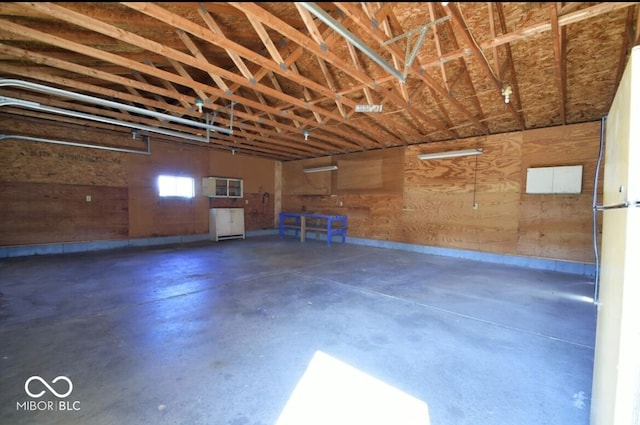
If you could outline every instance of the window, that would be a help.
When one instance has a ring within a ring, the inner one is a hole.
[[[158,186],[159,196],[164,197],[179,197],[192,198],[195,196],[194,179],[190,177],[184,177],[164,175],[160,175],[158,178]]]

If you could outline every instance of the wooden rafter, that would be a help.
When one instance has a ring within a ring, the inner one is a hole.
[[[323,76],[327,84],[334,92],[334,99],[341,112],[346,119],[352,118],[356,112],[354,107],[349,113],[343,108],[340,99],[355,91],[363,90],[369,103],[372,104],[373,100],[369,86],[365,84],[358,85],[356,90],[348,91],[340,91],[334,82],[328,69],[326,61],[322,58],[316,57],[318,63]],[[313,38],[322,49],[334,48],[340,37],[334,32],[327,30],[326,38],[320,31],[307,10],[296,3],[296,6]],[[401,128],[405,134],[413,135],[413,137],[418,137],[418,133],[411,127],[397,122],[393,123],[384,115],[378,115],[378,120],[372,121],[374,125],[384,124],[383,131],[391,137],[397,137],[389,132],[389,128]],[[364,73],[364,69],[361,65],[354,48],[351,43],[345,43],[353,62],[353,66],[360,72]],[[319,98],[315,101],[310,101],[311,103],[323,101],[323,98]],[[384,141],[378,140],[378,145],[384,145]],[[299,48],[296,52],[302,54],[303,49]]]
[[[201,144],[206,148],[284,160],[315,157],[435,141],[456,143],[456,139],[599,119],[609,107],[632,48],[640,43],[640,2],[552,3],[491,2],[485,4],[421,2],[316,3],[312,9],[302,3],[236,2],[177,3],[134,2],[4,3],[0,3],[0,72],[7,79],[18,78],[118,102],[150,111],[235,130],[230,134],[212,134],[208,144],[188,138],[200,139],[204,131],[158,117],[150,118],[123,108],[87,107],[91,102],[61,101],[55,96],[38,96],[9,84],[0,85],[0,94],[76,110],[79,114],[94,113],[129,122],[166,128],[163,141],[181,141],[171,131],[187,135],[185,143]],[[6,106],[0,112],[56,120],[52,112],[33,111],[23,107]],[[355,107],[363,103],[385,105],[382,113],[357,113]],[[513,86],[510,104],[506,106],[496,82]],[[99,128],[124,131],[107,121],[87,124]],[[78,117],[64,116],[60,121],[78,123]],[[195,103],[203,99],[204,114]],[[304,129],[312,131],[307,141],[303,136]]]
[[[347,74],[365,84],[371,89],[380,93],[389,100],[390,103],[403,108],[411,109],[401,97],[394,95],[390,90],[384,90],[377,85],[376,82],[367,75],[357,70],[329,51],[325,51],[308,37],[291,27],[286,23],[277,18],[272,15],[268,16],[263,9],[252,3],[230,3],[244,12],[252,18],[264,20],[267,25],[273,28],[277,28],[284,35],[305,48],[314,54],[322,58]],[[422,114],[418,111],[412,111],[415,115],[443,131],[450,134],[448,129],[442,128],[438,122]]]
[[[468,27],[462,15],[456,5],[450,4],[443,6],[452,17],[453,24],[459,29],[472,53],[490,81],[496,90],[496,96],[502,99],[503,82],[499,80],[488,62],[486,58]],[[509,102],[508,105],[510,111],[514,119],[521,121],[521,118],[513,103]],[[524,123],[520,122],[521,127],[524,127]]]
[[[552,27],[551,34],[553,38],[553,45],[555,61],[555,67],[556,83],[559,97],[558,101],[559,105],[561,123],[565,125],[567,121],[566,116],[566,88],[565,84],[566,80],[566,75],[564,47],[564,30],[558,24],[557,6],[553,2],[549,4],[549,13],[551,25]]]
[[[197,68],[211,71],[252,89],[259,84],[253,85],[245,80],[230,72],[193,57],[163,46],[157,43],[98,22],[94,22],[58,6],[37,3],[36,8],[45,13],[50,13],[60,19],[66,20],[77,25],[87,26],[98,31],[121,39],[149,51],[160,52],[164,55]],[[85,52],[88,56],[92,55],[101,59],[127,67],[165,79],[170,80],[188,87],[192,85],[194,81],[189,81],[164,71],[154,69],[136,62],[130,61],[119,56],[98,51],[68,40],[56,39],[56,44],[66,46],[71,50]],[[266,106],[236,95],[227,93],[204,84],[196,84],[199,89],[212,93],[216,96],[230,101],[247,103],[258,109],[264,109]],[[305,108],[307,108],[303,101],[283,94],[277,90],[264,86],[259,86],[260,91],[277,99]],[[353,134],[344,132],[337,128],[333,127],[326,130],[336,132],[346,139],[352,138]],[[274,114],[281,115],[282,111],[277,108],[269,107]],[[42,36],[40,41],[47,42],[53,41],[50,36]],[[284,116],[303,120],[288,111]],[[16,27],[15,24],[7,22],[7,26]],[[329,114],[328,111],[317,109],[322,113]],[[140,3],[134,7],[144,7]],[[332,117],[339,120],[339,116]],[[364,139],[362,143],[366,143]]]
[[[505,69],[508,68],[511,78],[510,85],[511,83],[514,93],[512,95],[515,101],[514,103],[519,106],[518,116],[520,117],[518,123],[521,129],[526,129],[526,124],[522,112],[522,100],[520,94],[519,84],[514,64],[511,47],[510,43],[503,46],[506,57],[503,66],[500,67],[499,75],[504,76],[506,72]],[[502,33],[507,33],[508,30],[505,18],[502,4],[499,2],[495,3],[497,9],[498,19]]]
[[[411,75],[421,79],[429,86],[435,90],[439,95],[448,100],[480,129],[486,134],[488,134],[488,128],[483,124],[460,103],[454,98],[433,79],[426,74],[422,72],[418,63],[414,62],[410,68]],[[353,19],[366,29],[371,36],[372,36],[391,53],[399,57],[404,55],[399,51],[396,46],[389,44],[382,44],[387,40],[386,36],[383,32],[369,24],[362,16],[361,12],[353,5],[345,3],[333,3],[339,7]],[[453,137],[457,137],[454,132],[447,128],[445,132]],[[432,121],[426,118],[427,122]],[[417,111],[413,110],[414,114]]]

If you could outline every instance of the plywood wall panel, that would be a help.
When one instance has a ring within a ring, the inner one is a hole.
[[[421,145],[413,145],[406,148],[404,172],[404,187],[418,187],[428,191],[440,191],[448,193],[455,191],[467,192],[472,191],[475,186],[480,192],[497,191],[509,191],[518,192],[520,188],[520,169],[522,134],[517,132],[500,135],[474,138],[469,139],[453,148],[449,143],[444,142]],[[467,149],[483,148],[483,155],[429,160],[424,161],[417,158],[417,154]]]
[[[401,193],[403,186],[403,175],[404,149],[400,148],[386,149],[342,155],[335,161],[339,168],[334,175],[335,184],[332,193],[339,194],[396,194]]]
[[[128,194],[126,188],[80,185],[53,184],[21,182],[0,182],[0,245],[16,245],[90,241],[98,239],[106,240],[127,238],[128,234]],[[87,196],[92,197],[87,202]]]
[[[579,125],[533,130],[524,133],[523,137],[522,174],[521,179],[525,185],[527,168],[556,166],[583,165],[582,192],[576,195],[536,195],[522,194],[520,210],[520,219],[517,254],[547,258],[559,258],[590,263],[595,261],[593,233],[593,205],[595,177],[600,146],[601,122],[592,122]],[[601,195],[602,179],[602,172],[600,172],[597,192]],[[601,233],[601,223],[596,222],[596,237]]]
[[[521,202],[521,210],[518,243],[518,253],[535,257],[554,258],[561,253],[566,260],[585,262],[595,262],[592,236],[593,230],[592,210],[590,200],[585,196],[545,195],[525,195]]]
[[[473,200],[469,194],[443,194],[437,193],[425,196],[421,193],[417,193],[405,192],[405,204],[407,208],[403,211],[401,241],[411,243],[422,240],[433,246],[455,246],[459,248],[480,250],[481,251],[489,249],[493,252],[513,252],[518,232],[517,214],[519,202],[519,195],[514,193],[485,193],[476,199],[479,208],[473,210]]]
[[[126,164],[123,153],[112,152],[26,141],[6,140],[2,142],[2,155],[0,155],[0,180],[45,183],[78,184],[121,187],[127,184]]]
[[[366,193],[352,193],[328,192],[320,196],[296,194],[283,189],[283,209],[315,211],[340,211],[349,217],[349,236],[387,240],[439,247],[593,263],[591,202],[600,141],[600,123],[586,123],[554,128],[501,134],[458,140],[454,144],[447,142],[416,144],[403,148],[402,187],[399,195],[392,192],[378,196],[373,189]],[[530,167],[583,164],[583,189],[581,194],[570,197],[556,196],[547,200],[526,194],[526,169]],[[421,161],[416,157],[419,153],[476,148],[481,147],[485,151],[480,156]],[[362,160],[365,165],[372,156],[371,152],[322,158],[323,164]],[[303,169],[302,162],[293,161],[284,167]],[[283,177],[283,188],[290,184],[287,179],[296,174],[288,174]],[[362,174],[371,174],[370,169]],[[328,179],[324,187],[329,188]]]
[[[152,156],[127,156],[128,165],[130,200],[130,234],[133,238],[178,235],[203,234],[208,232],[208,198],[201,195],[201,178],[207,174],[209,161],[206,148],[157,142],[152,142]],[[161,198],[158,194],[157,177],[162,174],[190,177],[194,178],[196,189],[196,197],[191,199],[183,198]]]
[[[208,220],[209,198],[201,194],[201,177],[219,174],[230,174],[242,178],[245,184],[245,197],[236,201],[247,209],[245,224],[247,230],[271,228],[275,225],[273,203],[271,195],[275,195],[275,161],[242,156],[216,151],[203,144],[169,142],[151,135],[151,155],[117,152],[101,149],[19,140],[4,140],[0,145],[0,185],[3,189],[3,197],[0,201],[3,223],[0,245],[49,243],[199,234],[208,234]],[[88,128],[61,122],[57,123],[27,118],[15,119],[0,113],[0,132],[75,143],[108,145],[114,147],[146,151],[146,144],[132,139],[128,132]],[[196,197],[192,199],[163,199],[159,197],[156,179],[159,174],[180,175],[194,177],[196,186]],[[32,218],[42,216],[44,210],[56,225]],[[264,193],[269,193],[270,208],[265,208],[262,202]],[[87,204],[85,200],[85,194],[93,194],[93,203]],[[104,194],[104,188],[113,188],[117,194]],[[19,191],[10,185],[21,185]],[[71,188],[79,188],[77,193]]]
[[[318,167],[332,165],[331,159],[327,157],[301,161],[293,161],[282,163],[283,193],[294,195],[327,195],[331,194],[332,182],[332,172],[324,172],[305,174],[304,168]]]

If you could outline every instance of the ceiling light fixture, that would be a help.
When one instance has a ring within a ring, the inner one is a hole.
[[[203,107],[204,103],[202,99],[196,99],[195,104],[197,108],[199,113],[202,113],[203,111]]]
[[[456,151],[440,152],[424,154],[420,154],[416,157],[421,160],[437,159],[442,158],[458,157],[463,156],[474,155],[478,155],[483,153],[483,148],[477,148],[475,149],[462,150]]]
[[[510,97],[513,93],[512,87],[509,85],[508,85],[503,88],[502,89],[502,95],[504,98],[504,102],[508,104],[510,101]]]
[[[306,168],[304,169],[304,173],[312,173],[330,171],[336,170],[339,168],[335,165],[330,165],[332,166],[326,166],[311,168]]]
[[[310,134],[308,130],[304,130],[303,134],[304,136],[305,141],[307,141]]]

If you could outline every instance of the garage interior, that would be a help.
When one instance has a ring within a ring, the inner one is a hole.
[[[334,423],[604,425],[593,421],[592,398],[602,227],[595,205],[601,202],[606,119],[634,46],[638,45],[638,3],[437,2],[371,3],[38,3],[0,3],[0,229],[0,422],[14,424],[249,424],[274,425]],[[321,229],[279,235],[280,213],[346,217],[346,240],[328,239]],[[240,212],[241,228],[221,236],[217,213]],[[178,182],[190,182],[186,195]]]

